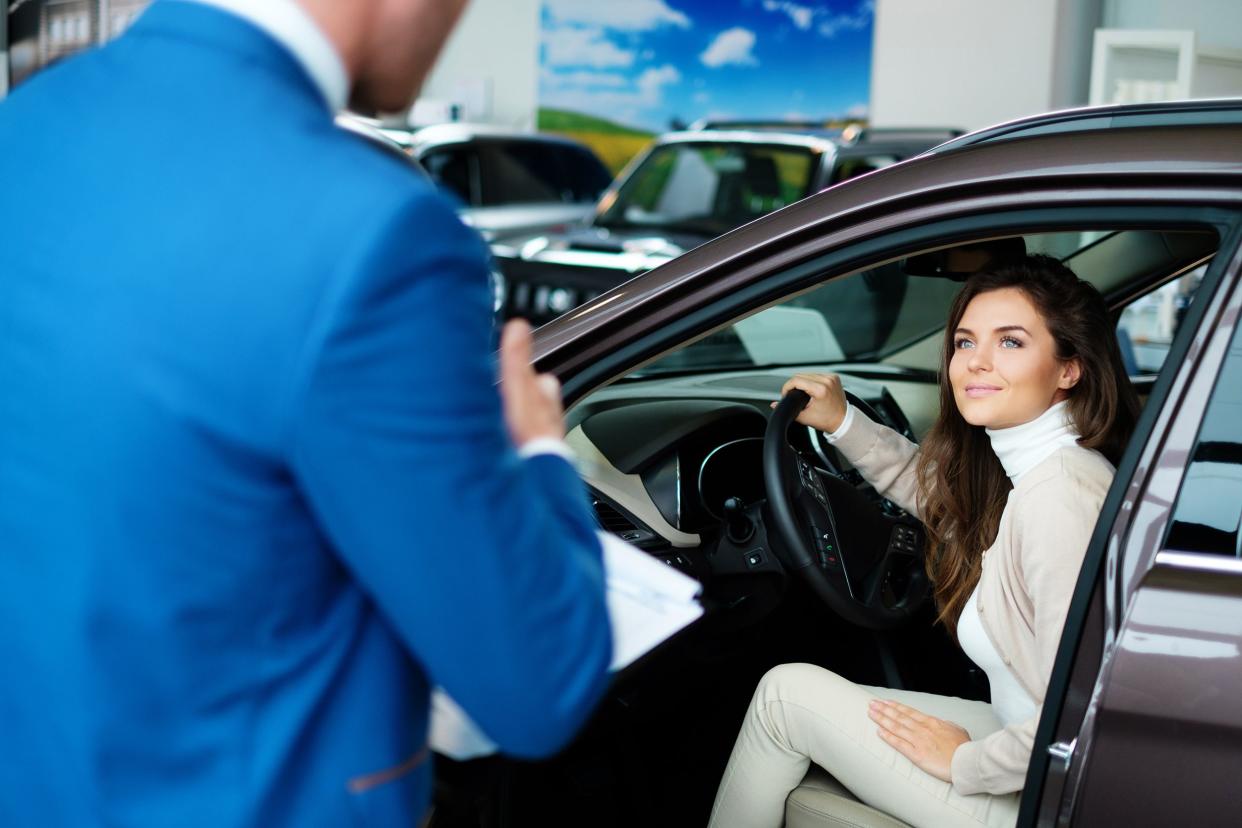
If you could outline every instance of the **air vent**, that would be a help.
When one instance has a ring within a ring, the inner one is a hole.
[[[611,505],[598,499],[593,499],[592,504],[598,521],[601,527],[606,531],[617,534],[633,531],[637,529],[634,523]]]

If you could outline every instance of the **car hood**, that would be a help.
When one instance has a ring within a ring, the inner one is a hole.
[[[578,224],[589,218],[594,209],[594,204],[568,204],[558,202],[521,204],[486,207],[469,207],[460,209],[459,214],[465,222],[475,228],[489,240],[499,237],[512,237],[520,234],[532,237],[556,225]]]
[[[557,233],[522,234],[496,239],[491,246],[497,257],[552,264],[619,269],[635,273],[646,271],[666,262],[708,241],[708,237],[683,233],[675,234],[663,233],[657,228],[610,229],[589,225],[582,225]]]

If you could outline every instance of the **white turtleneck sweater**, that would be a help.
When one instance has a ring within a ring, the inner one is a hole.
[[[986,633],[978,609],[978,588],[977,584],[958,619],[957,631],[958,641],[967,655],[988,677],[993,708],[1003,723],[1010,726],[1038,715],[1041,706],[1021,685]],[[985,429],[993,450],[1013,484],[1061,448],[1077,445],[1079,435],[1068,415],[1068,403],[1063,401],[1052,406],[1033,421],[1003,429]]]

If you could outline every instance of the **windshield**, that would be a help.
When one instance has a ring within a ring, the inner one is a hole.
[[[611,228],[658,228],[671,232],[685,232],[714,237],[808,195],[818,154],[809,148],[732,142],[671,143],[656,147],[623,183],[613,203],[596,219],[596,225]]]
[[[911,260],[900,260],[835,279],[750,316],[690,344],[641,369],[634,377],[692,370],[728,370],[770,366],[880,360],[942,329],[961,282],[911,273]],[[1078,231],[1027,235],[1024,240],[1026,252],[1048,254],[1065,260],[1110,233]]]

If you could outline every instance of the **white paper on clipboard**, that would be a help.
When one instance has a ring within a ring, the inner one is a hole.
[[[700,617],[704,611],[698,600],[701,588],[699,582],[612,535],[600,531],[607,588],[606,603],[613,636],[613,657],[610,669],[614,672],[621,670]],[[432,750],[454,759],[465,760],[494,753],[499,749],[447,694],[438,686],[432,692],[429,740]]]

